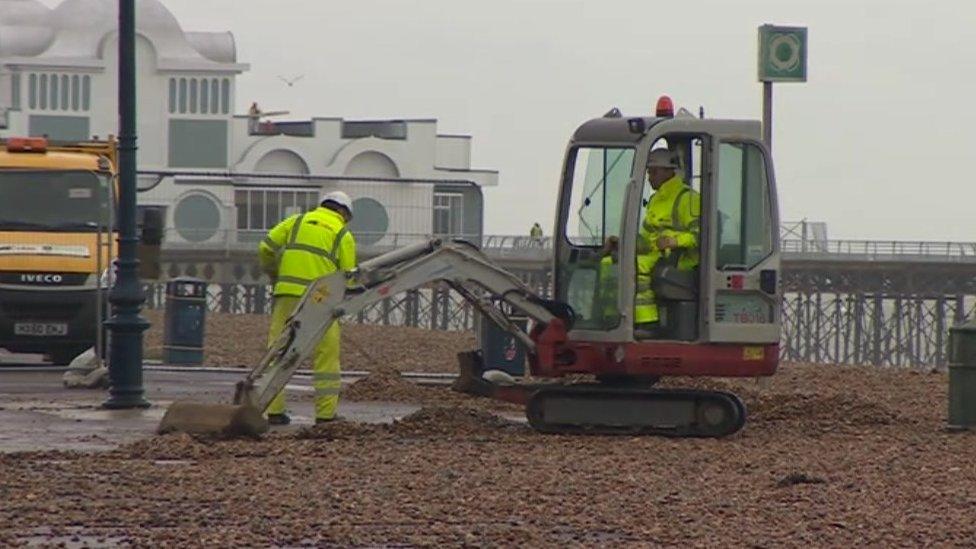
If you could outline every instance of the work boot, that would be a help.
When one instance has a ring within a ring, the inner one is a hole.
[[[290,424],[290,417],[284,413],[279,414],[268,414],[268,421],[269,425],[286,425]]]
[[[340,416],[334,416],[330,418],[317,418],[315,419],[315,423],[316,425],[335,422],[344,419]]]

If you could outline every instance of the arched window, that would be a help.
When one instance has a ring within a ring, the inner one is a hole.
[[[186,78],[180,78],[179,83],[179,109],[178,109],[180,113],[187,113],[187,91],[188,86]]]
[[[299,155],[289,150],[283,149],[268,151],[255,163],[254,171],[268,173],[282,173],[303,175],[307,175],[309,171],[307,164]]]
[[[39,99],[39,110],[46,110],[48,107],[48,74],[40,74]]]
[[[90,84],[91,80],[89,75],[84,75],[82,81],[82,109],[86,111],[90,109]]]
[[[67,75],[61,75],[60,109],[67,110],[70,108],[69,103],[69,95],[70,91],[69,76]]]
[[[207,79],[200,79],[200,112],[203,114],[207,114],[209,111],[209,84]]]
[[[230,83],[229,79],[225,78],[222,80],[221,101],[221,112],[225,114],[229,113],[230,103]]]
[[[71,88],[71,109],[74,111],[78,111],[80,104],[80,96],[81,92],[80,87],[80,79],[78,75],[72,75],[71,80],[72,81]]]
[[[53,73],[50,77],[50,110],[57,110],[59,107],[59,76]]]
[[[198,97],[198,80],[194,78],[189,80],[190,87],[189,90],[189,109],[190,113],[196,113],[198,104],[197,105]]]
[[[397,178],[400,177],[399,169],[390,157],[380,152],[374,151],[366,151],[358,154],[349,161],[344,171],[345,175],[365,177]]]
[[[29,89],[28,92],[28,96],[29,107],[34,110],[37,106],[38,86],[38,79],[36,74],[32,73],[29,75],[28,84]]]
[[[219,100],[220,96],[219,85],[219,80],[215,78],[211,80],[211,107],[210,109],[211,113],[216,114],[219,112]]]

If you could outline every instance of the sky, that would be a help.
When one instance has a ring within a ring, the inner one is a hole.
[[[472,134],[472,167],[500,170],[499,186],[485,190],[487,234],[524,234],[537,219],[550,233],[560,170],[567,140],[578,125],[617,106],[625,114],[651,114],[658,95],[669,94],[677,106],[696,112],[703,105],[707,117],[760,119],[762,85],[756,80],[757,28],[765,23],[808,27],[808,81],[774,86],[773,150],[782,220],[826,221],[830,238],[976,241],[976,178],[969,173],[976,138],[963,129],[976,126],[976,7],[974,0],[677,0],[673,1],[575,0],[162,0],[187,30],[234,32],[240,60],[252,68],[238,79],[237,108],[241,113],[255,100],[266,110],[289,110],[289,118],[336,116],[353,119],[437,118],[440,133]],[[305,75],[290,88],[281,79]]]

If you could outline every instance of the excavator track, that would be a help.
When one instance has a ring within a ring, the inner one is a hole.
[[[610,435],[653,435],[673,437],[725,437],[738,431],[745,425],[746,409],[742,401],[734,394],[718,391],[610,388],[602,386],[581,385],[543,388],[534,392],[527,403],[526,414],[530,425],[538,431],[546,433]]]

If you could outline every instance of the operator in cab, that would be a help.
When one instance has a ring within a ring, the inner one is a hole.
[[[654,192],[647,204],[637,243],[637,286],[635,304],[635,334],[642,339],[660,337],[659,313],[652,288],[652,279],[655,265],[660,261],[666,261],[683,271],[693,270],[699,263],[699,236],[701,201],[700,194],[691,188],[679,173],[680,163],[676,153],[662,148],[650,151],[646,166],[647,180]]]
[[[301,214],[292,215],[273,227],[259,246],[259,259],[263,270],[272,279],[274,302],[269,333],[269,346],[276,340],[309,284],[316,279],[340,270],[348,272],[356,268],[356,247],[354,238],[346,226],[354,216],[351,198],[343,191],[334,191],[324,195],[318,208]],[[313,385],[315,393],[315,422],[320,423],[334,420],[337,409],[340,389],[340,325],[335,321],[315,348],[313,359]],[[276,396],[267,409],[269,424],[282,425],[290,423],[283,391]]]
[[[601,259],[598,272],[600,309],[605,323],[612,325],[619,315],[617,306],[619,270],[619,238],[615,236],[608,236],[600,253]]]

